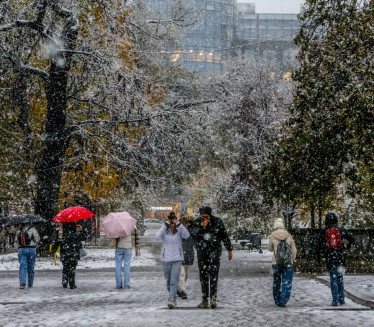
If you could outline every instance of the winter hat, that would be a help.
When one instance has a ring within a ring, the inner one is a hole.
[[[170,220],[177,219],[177,216],[176,215],[173,211],[169,214],[168,219]]]
[[[286,228],[284,226],[283,219],[281,218],[279,218],[275,220],[274,225],[274,229],[282,229]]]
[[[338,224],[338,218],[336,214],[331,212],[329,213],[327,213],[325,219],[325,226],[336,225]]]
[[[212,208],[211,208],[207,206],[202,206],[204,207],[200,207],[199,210],[200,214],[207,214],[211,215],[212,213]]]

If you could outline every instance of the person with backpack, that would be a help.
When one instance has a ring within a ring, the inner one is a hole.
[[[321,262],[320,254],[323,252],[325,256],[327,268],[329,270],[330,278],[331,291],[333,299],[331,305],[334,306],[345,304],[343,276],[344,267],[347,261],[346,249],[350,249],[355,240],[349,232],[340,226],[338,226],[338,217],[333,213],[327,213],[325,220],[325,227],[321,232],[318,240],[317,249],[317,261],[320,266]],[[348,241],[347,245],[344,245],[343,240],[344,238]]]
[[[21,224],[18,232],[17,230],[16,238],[18,245],[18,257],[20,265],[19,271],[19,275],[20,289],[25,289],[26,283],[26,276],[27,278],[27,283],[29,288],[33,287],[34,275],[34,270],[36,258],[36,247],[40,241],[40,237],[35,227],[29,225]]]
[[[268,247],[269,251],[275,252],[272,258],[273,282],[273,296],[275,304],[280,307],[285,307],[290,297],[291,293],[293,277],[293,263],[295,262],[297,251],[294,241],[290,233],[285,229],[282,218],[278,218],[275,222],[272,234],[270,236]]]
[[[62,285],[64,289],[69,285],[70,289],[74,289],[77,288],[75,281],[76,267],[80,258],[80,254],[81,242],[86,240],[86,230],[82,228],[80,224],[72,222],[64,222],[62,228],[58,230],[53,241],[51,251],[51,255],[54,255],[60,246],[60,258],[63,266],[62,273]]]

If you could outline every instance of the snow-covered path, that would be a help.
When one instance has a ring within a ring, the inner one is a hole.
[[[17,272],[0,272],[0,308],[0,326],[215,326],[294,326],[327,327],[340,326],[344,327],[357,326],[374,326],[374,311],[369,311],[347,299],[347,305],[331,310],[331,296],[329,288],[312,280],[295,277],[292,295],[287,308],[281,308],[274,306],[271,293],[272,277],[263,269],[270,266],[268,262],[259,262],[264,256],[235,251],[233,263],[229,263],[224,254],[222,258],[222,272],[219,283],[218,310],[200,310],[195,308],[201,296],[196,265],[193,269],[189,284],[188,300],[178,300],[177,310],[170,310],[166,308],[167,295],[161,265],[134,268],[132,274],[132,290],[115,290],[114,271],[78,270],[77,279],[78,290],[61,289],[60,271],[37,271],[34,288],[21,291],[18,284]],[[246,274],[238,273],[240,267],[245,267]]]

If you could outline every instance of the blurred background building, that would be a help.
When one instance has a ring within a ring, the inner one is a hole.
[[[163,20],[171,17],[178,18],[178,9],[181,16],[183,10],[193,9],[187,14],[196,17],[195,21],[191,21],[190,24],[184,22],[187,26],[179,31],[179,35],[176,35],[178,42],[168,46],[168,50],[172,50],[172,61],[177,62],[188,69],[195,71],[206,72],[218,72],[222,71],[224,62],[226,62],[229,54],[228,50],[232,45],[234,29],[234,24],[235,6],[236,0],[185,0],[184,7],[176,7],[173,1],[169,0],[144,0],[148,8],[154,13],[155,17],[162,17]]]
[[[275,61],[281,68],[285,72],[291,70],[296,61],[297,48],[293,41],[300,28],[300,22],[296,14],[268,13],[256,13],[255,4],[249,3],[237,3],[237,8],[235,40],[233,42],[233,47],[235,50],[235,54],[249,58],[265,58],[268,60]]]
[[[144,0],[152,16],[157,19],[181,18],[185,19],[175,31],[175,42],[162,44],[165,51],[170,51],[171,61],[180,63],[184,67],[194,71],[215,73],[223,71],[224,65],[231,56],[243,56],[249,58],[264,58],[276,61],[284,72],[289,71],[294,63],[297,50],[293,40],[300,28],[300,22],[297,16],[300,10],[301,0],[278,0],[278,12],[271,13],[274,0],[254,0],[250,2],[246,0],[186,0],[182,2],[177,2],[170,0]],[[195,18],[188,22],[187,16],[196,13]],[[263,12],[256,13],[256,3]],[[294,13],[283,13],[291,9]],[[183,10],[189,14],[182,16]],[[300,8],[296,13],[295,8]]]

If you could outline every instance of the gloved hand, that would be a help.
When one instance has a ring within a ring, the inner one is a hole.
[[[233,255],[232,251],[229,251],[228,253],[228,257],[229,261],[231,261],[233,257]]]
[[[168,221],[166,221],[165,224],[168,229],[170,226],[170,222]]]
[[[179,221],[176,223],[176,227],[178,228],[181,224]]]

